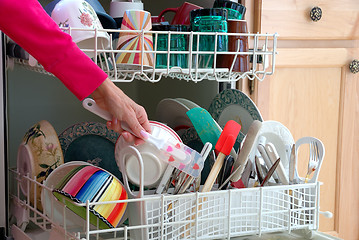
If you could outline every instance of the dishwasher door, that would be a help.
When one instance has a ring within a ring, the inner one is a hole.
[[[5,54],[4,45],[5,45],[3,41],[4,37],[2,32],[0,30],[0,90],[0,134],[0,194],[0,238],[7,233],[7,220],[8,216],[7,209],[7,176],[6,171],[7,167],[6,160],[6,142],[7,144],[6,137],[6,115],[5,94],[6,88],[5,79]]]
[[[261,236],[250,236],[235,238],[232,239],[234,240],[301,240],[305,239],[318,240],[341,240],[341,239],[318,231],[308,231],[298,230],[296,231],[292,231],[292,233],[276,233],[264,234]]]

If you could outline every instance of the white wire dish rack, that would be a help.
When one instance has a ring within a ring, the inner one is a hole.
[[[245,78],[263,80],[266,76],[274,73],[275,60],[277,40],[277,34],[230,33],[198,32],[145,31],[127,30],[110,30],[71,28],[63,28],[70,33],[76,31],[94,31],[95,43],[93,49],[81,49],[86,53],[96,56],[93,60],[105,71],[114,82],[129,82],[137,79],[145,81],[156,82],[160,81],[162,77],[168,77],[197,82],[204,80],[214,80],[220,82],[230,82],[234,83],[239,80]],[[188,42],[188,48],[184,51],[175,51],[171,50],[171,42],[170,40],[166,50],[158,50],[157,41],[154,41],[153,50],[144,50],[143,47],[138,50],[116,50],[116,39],[112,40],[112,36],[123,32],[130,32],[139,34],[143,39],[146,34],[152,34],[154,39],[158,39],[158,35],[167,34],[169,40],[174,35],[182,34],[187,36]],[[159,55],[165,55],[169,57],[172,54],[185,54],[188,62],[188,68],[182,68],[178,66],[169,66],[169,60],[167,66],[160,68],[155,66],[148,68],[142,65],[136,69],[124,69],[120,64],[116,64],[116,56],[122,52],[135,53],[149,53],[153,54],[155,64]],[[199,36],[213,36],[215,45],[213,49],[217,49],[217,39],[221,36],[225,36],[248,37],[249,45],[249,49],[247,52],[233,51],[203,51],[199,50]],[[238,56],[249,55],[251,61],[249,70],[245,72],[237,72],[233,70],[233,66],[226,68],[218,68],[216,61],[219,55],[235,55],[233,62],[234,64]],[[101,49],[97,48],[97,37],[99,31],[105,31],[110,33],[110,47],[107,49]],[[200,68],[197,63],[199,58],[197,57],[204,54],[211,56],[214,60],[214,64],[208,68]],[[29,60],[19,59],[15,59],[16,63],[29,67],[32,71],[47,73],[40,64],[29,66]]]
[[[60,209],[54,207],[57,202],[53,199],[45,203],[51,206],[51,211],[39,210],[36,201],[30,199],[30,192],[25,196],[20,192],[19,181],[26,181],[29,190],[31,186],[38,186],[43,191],[47,191],[51,194],[52,189],[26,176],[22,176],[15,170],[10,170],[10,175],[15,180],[14,189],[11,200],[16,207],[15,215],[18,219],[17,224],[20,228],[29,221],[33,222],[44,231],[50,234],[50,239],[87,239],[215,239],[228,239],[240,236],[260,235],[265,233],[278,232],[290,232],[296,230],[317,230],[319,226],[319,202],[320,182],[316,183],[236,189],[209,192],[205,193],[195,192],[178,195],[155,195],[150,191],[146,191],[143,197],[109,202],[104,202],[100,204],[110,204],[128,202],[127,215],[129,220],[115,228],[107,229],[100,229],[90,223],[89,219],[90,213],[89,209],[98,204],[89,202],[79,205],[87,209],[87,220],[77,221],[71,217],[70,211],[62,202]],[[60,217],[54,214],[61,212]]]

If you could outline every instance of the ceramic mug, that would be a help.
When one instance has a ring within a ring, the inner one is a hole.
[[[135,30],[139,30],[150,31],[152,27],[151,19],[151,15],[149,12],[140,10],[127,10],[124,14],[121,27],[121,31],[119,37],[117,46],[117,50],[122,50],[116,56],[116,63],[120,69],[140,69],[142,64],[146,68],[152,68],[154,64],[153,43],[152,34],[149,32],[145,33],[132,31]]]
[[[109,15],[106,12],[99,1],[97,0],[86,0],[93,8],[95,11],[102,25],[105,29],[112,29],[116,28],[116,24],[113,18]],[[47,13],[51,16],[53,10],[56,5],[60,0],[53,0],[53,1],[47,4],[44,8]]]
[[[232,69],[233,72],[245,72],[249,71],[249,65],[250,59],[248,54],[240,54],[249,51],[248,36],[234,35],[236,36],[228,36],[228,52],[238,53],[236,59],[235,58],[236,55],[229,55],[219,54],[217,60],[217,67],[223,68],[227,68]],[[229,33],[248,33],[247,23],[246,20],[227,20],[228,30]],[[233,69],[232,67],[233,64]]]
[[[180,7],[176,8],[169,8],[165,9],[159,14],[159,18],[160,18],[167,12],[175,12],[175,16],[173,18],[171,22],[171,25],[190,25],[190,12],[195,9],[199,9],[203,7],[201,7],[196,5],[188,2],[184,2]]]
[[[86,29],[86,31],[80,30],[72,30],[64,29],[64,33],[65,32],[71,35],[74,42],[91,58],[95,57],[94,50],[87,51],[84,49],[94,49],[95,47],[98,49],[108,49],[110,46],[110,37],[108,33],[104,31],[97,31],[97,35],[94,30],[95,29],[103,30],[103,28],[99,19],[95,11],[92,7],[87,1],[83,0],[62,0],[56,4],[51,14],[51,18],[61,27],[67,28],[66,27]],[[96,41],[97,37],[97,46],[95,45]]]
[[[144,6],[142,2],[131,2],[125,1],[127,2],[121,2],[112,0],[110,3],[110,16],[114,18],[122,18],[127,10],[143,10],[144,8]]]

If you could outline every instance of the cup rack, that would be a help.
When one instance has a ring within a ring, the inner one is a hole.
[[[108,74],[109,78],[115,82],[130,82],[134,80],[140,80],[154,82],[158,82],[164,77],[174,78],[189,81],[198,82],[204,80],[212,80],[220,82],[230,82],[233,84],[239,80],[247,78],[251,80],[255,79],[262,81],[266,76],[274,74],[277,42],[277,34],[230,33],[192,32],[188,32],[140,31],[132,30],[132,32],[142,35],[150,33],[157,39],[158,34],[168,34],[168,40],[172,35],[179,34],[183,34],[188,35],[188,46],[187,51],[171,51],[170,40],[167,51],[161,51],[157,50],[157,44],[155,40],[153,51],[137,50],[117,50],[117,39],[113,39],[113,36],[120,33],[125,30],[117,30],[107,29],[105,30],[93,29],[94,32],[95,44],[93,49],[82,49],[85,53],[89,53],[98,57],[92,58],[95,63]],[[140,52],[145,53],[153,53],[155,63],[158,54],[164,54],[168,56],[171,54],[183,54],[187,55],[188,63],[189,68],[173,67],[167,66],[163,68],[153,67],[147,68],[142,65],[135,69],[124,69],[120,64],[116,64],[116,55],[122,52]],[[249,52],[229,51],[225,52],[213,51],[199,51],[197,43],[197,49],[192,49],[196,38],[198,40],[200,35],[207,35],[214,36],[215,41],[215,45],[214,49],[217,49],[217,37],[223,35],[241,37],[248,37],[249,45]],[[249,55],[251,60],[249,71],[245,72],[237,72],[233,71],[233,64],[239,55]],[[216,67],[216,59],[220,54],[226,55],[230,54],[235,56],[231,68],[220,68]],[[210,68],[199,68],[195,60],[198,55],[206,54],[211,55],[214,59],[214,65]],[[100,31],[106,31],[110,37],[110,46],[106,49],[97,49],[97,33]],[[15,62],[31,70],[48,74],[40,64],[30,65],[28,60],[16,58],[13,58]],[[83,31],[86,29],[72,28],[66,28],[65,30],[70,33],[76,31]]]

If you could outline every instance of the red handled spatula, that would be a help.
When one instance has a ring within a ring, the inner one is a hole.
[[[211,190],[216,179],[222,167],[225,157],[230,154],[230,152],[234,145],[236,141],[238,135],[240,131],[241,127],[238,123],[232,120],[231,120],[226,123],[226,124],[215,146],[215,148],[219,153],[217,158],[209,174],[201,191],[203,192],[207,192]]]
[[[186,112],[187,115],[191,121],[203,144],[207,143],[205,142],[210,142],[212,145],[213,150],[221,134],[222,130],[222,129],[218,124],[212,117],[208,111],[202,108],[198,107],[194,108],[193,108]],[[232,148],[230,153],[235,159],[237,158],[237,154],[233,148]]]

